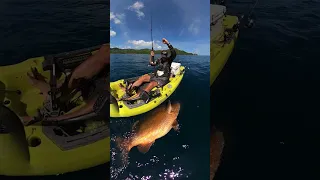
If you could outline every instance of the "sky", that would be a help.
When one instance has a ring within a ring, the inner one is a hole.
[[[151,48],[151,18],[152,20],[152,30],[154,45],[154,49],[158,50],[169,49],[161,42],[162,38],[166,38],[174,47],[185,51],[202,55],[210,55],[210,0],[142,0],[138,1],[134,0],[110,0],[110,27],[111,47],[126,48],[138,49],[147,48]]]

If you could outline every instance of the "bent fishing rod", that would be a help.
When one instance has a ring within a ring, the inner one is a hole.
[[[153,40],[152,27],[152,13],[151,16],[151,36],[152,48],[152,52],[154,50],[153,47]]]

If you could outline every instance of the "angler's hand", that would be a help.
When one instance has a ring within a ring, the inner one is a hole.
[[[76,68],[73,72],[69,81],[68,86],[70,88],[74,87],[77,83],[76,82],[80,79],[89,79],[96,75],[102,70],[103,70],[107,63],[108,64],[110,62],[110,58],[109,54],[110,50],[109,45],[103,45],[97,53],[89,58],[77,67]]]
[[[151,56],[154,56],[154,52],[153,49],[150,53]]]
[[[163,38],[162,41],[164,44],[169,44],[169,41],[167,39]]]

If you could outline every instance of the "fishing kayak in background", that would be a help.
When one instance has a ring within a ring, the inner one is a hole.
[[[169,97],[170,97],[177,88],[182,80],[184,76],[185,71],[185,67],[178,63],[173,62],[171,66],[171,73],[175,74],[170,78],[169,82],[165,85],[161,87],[156,87],[149,93],[150,95],[148,102],[143,101],[145,100],[140,99],[132,101],[119,100],[114,103],[110,103],[110,117],[129,117],[139,115],[147,112],[153,109],[158,106],[162,103]],[[133,82],[140,77],[133,77],[135,78],[123,79],[110,83],[111,95],[116,99],[120,99],[123,97],[127,96],[126,91],[120,87],[121,83],[122,85],[129,84],[125,82]],[[147,83],[140,85],[139,89],[143,89],[147,84]]]
[[[51,85],[56,83],[68,84],[67,77],[72,71],[76,67],[97,51],[101,46],[48,56],[32,58],[17,64],[5,66],[0,66],[0,145],[0,175],[17,176],[53,175],[81,170],[103,164],[110,161],[110,143],[109,120],[86,114],[82,116],[68,119],[56,122],[46,123],[40,120],[23,127],[21,120],[23,116],[37,116],[40,108],[42,113],[46,117],[72,112],[83,106],[86,102],[81,91],[66,93],[56,91],[57,95],[55,101],[46,102],[44,98],[35,87],[30,84],[27,73],[34,68],[49,81]],[[95,86],[88,86],[88,90],[94,90]],[[52,110],[54,106],[60,110],[54,111]],[[55,83],[51,79],[56,79]]]
[[[239,22],[237,16],[233,16],[225,15],[226,11],[226,7],[221,5],[211,4],[211,7],[210,11],[211,15],[210,36],[211,37],[210,42],[210,85],[212,85],[215,80],[218,76],[224,67],[232,52],[239,32],[238,28],[236,26]]]
[[[239,29],[243,27],[246,28],[252,28],[254,25],[254,19],[252,15],[254,10],[258,3],[258,0],[256,0],[254,4],[249,13],[245,15],[243,13],[240,17],[228,15],[227,16],[226,11],[225,0],[214,0],[213,4],[210,5],[211,20],[210,27],[210,85],[212,85],[221,72],[229,58],[234,48],[237,39],[239,34]]]

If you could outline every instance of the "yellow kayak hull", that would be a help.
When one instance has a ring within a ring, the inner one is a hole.
[[[211,39],[210,53],[215,55],[214,56],[210,56],[210,85],[212,85],[224,67],[232,52],[235,45],[235,42],[238,36],[238,32],[237,32],[234,39],[229,43],[225,43],[221,48],[220,44],[213,43]],[[234,16],[229,16],[227,15],[223,20],[223,24],[225,28],[232,28],[232,26],[238,22],[238,17]]]
[[[4,66],[0,66],[0,103],[4,103],[6,107],[14,112],[17,116],[18,120],[12,119],[16,124],[18,130],[21,125],[21,130],[20,134],[24,134],[23,138],[14,133],[0,133],[0,175],[17,176],[46,175],[52,175],[76,171],[92,167],[106,163],[110,161],[110,137],[103,137],[98,140],[82,145],[80,143],[77,147],[65,149],[60,146],[45,134],[45,127],[38,123],[28,126],[23,126],[19,118],[26,115],[31,116],[35,116],[38,110],[43,104],[44,98],[39,94],[39,90],[30,85],[26,72],[30,72],[31,67],[36,67],[41,75],[46,76],[48,81],[49,77],[49,71],[43,71],[42,64],[44,57],[38,57],[32,58],[18,64]],[[9,119],[0,119],[6,121],[12,121],[7,117],[1,117]],[[21,94],[10,91],[20,90]],[[4,108],[0,109],[0,115]],[[95,53],[96,51],[91,52]],[[62,81],[63,79],[58,80]]]
[[[170,97],[177,88],[182,80],[183,79],[185,67],[181,66],[180,69],[180,73],[175,76],[174,78],[170,78],[170,82],[163,87],[162,88],[158,88],[159,90],[161,95],[153,99],[149,102],[143,105],[136,107],[132,107],[130,108],[125,101],[117,101],[117,104],[110,104],[110,117],[118,118],[119,117],[129,117],[139,115],[147,112],[153,109],[158,106],[162,103],[169,97]],[[120,88],[120,84],[124,84],[124,79],[123,79],[110,83],[111,94],[115,97],[121,97],[125,94],[124,90]],[[154,88],[152,91],[156,90],[157,88]]]

